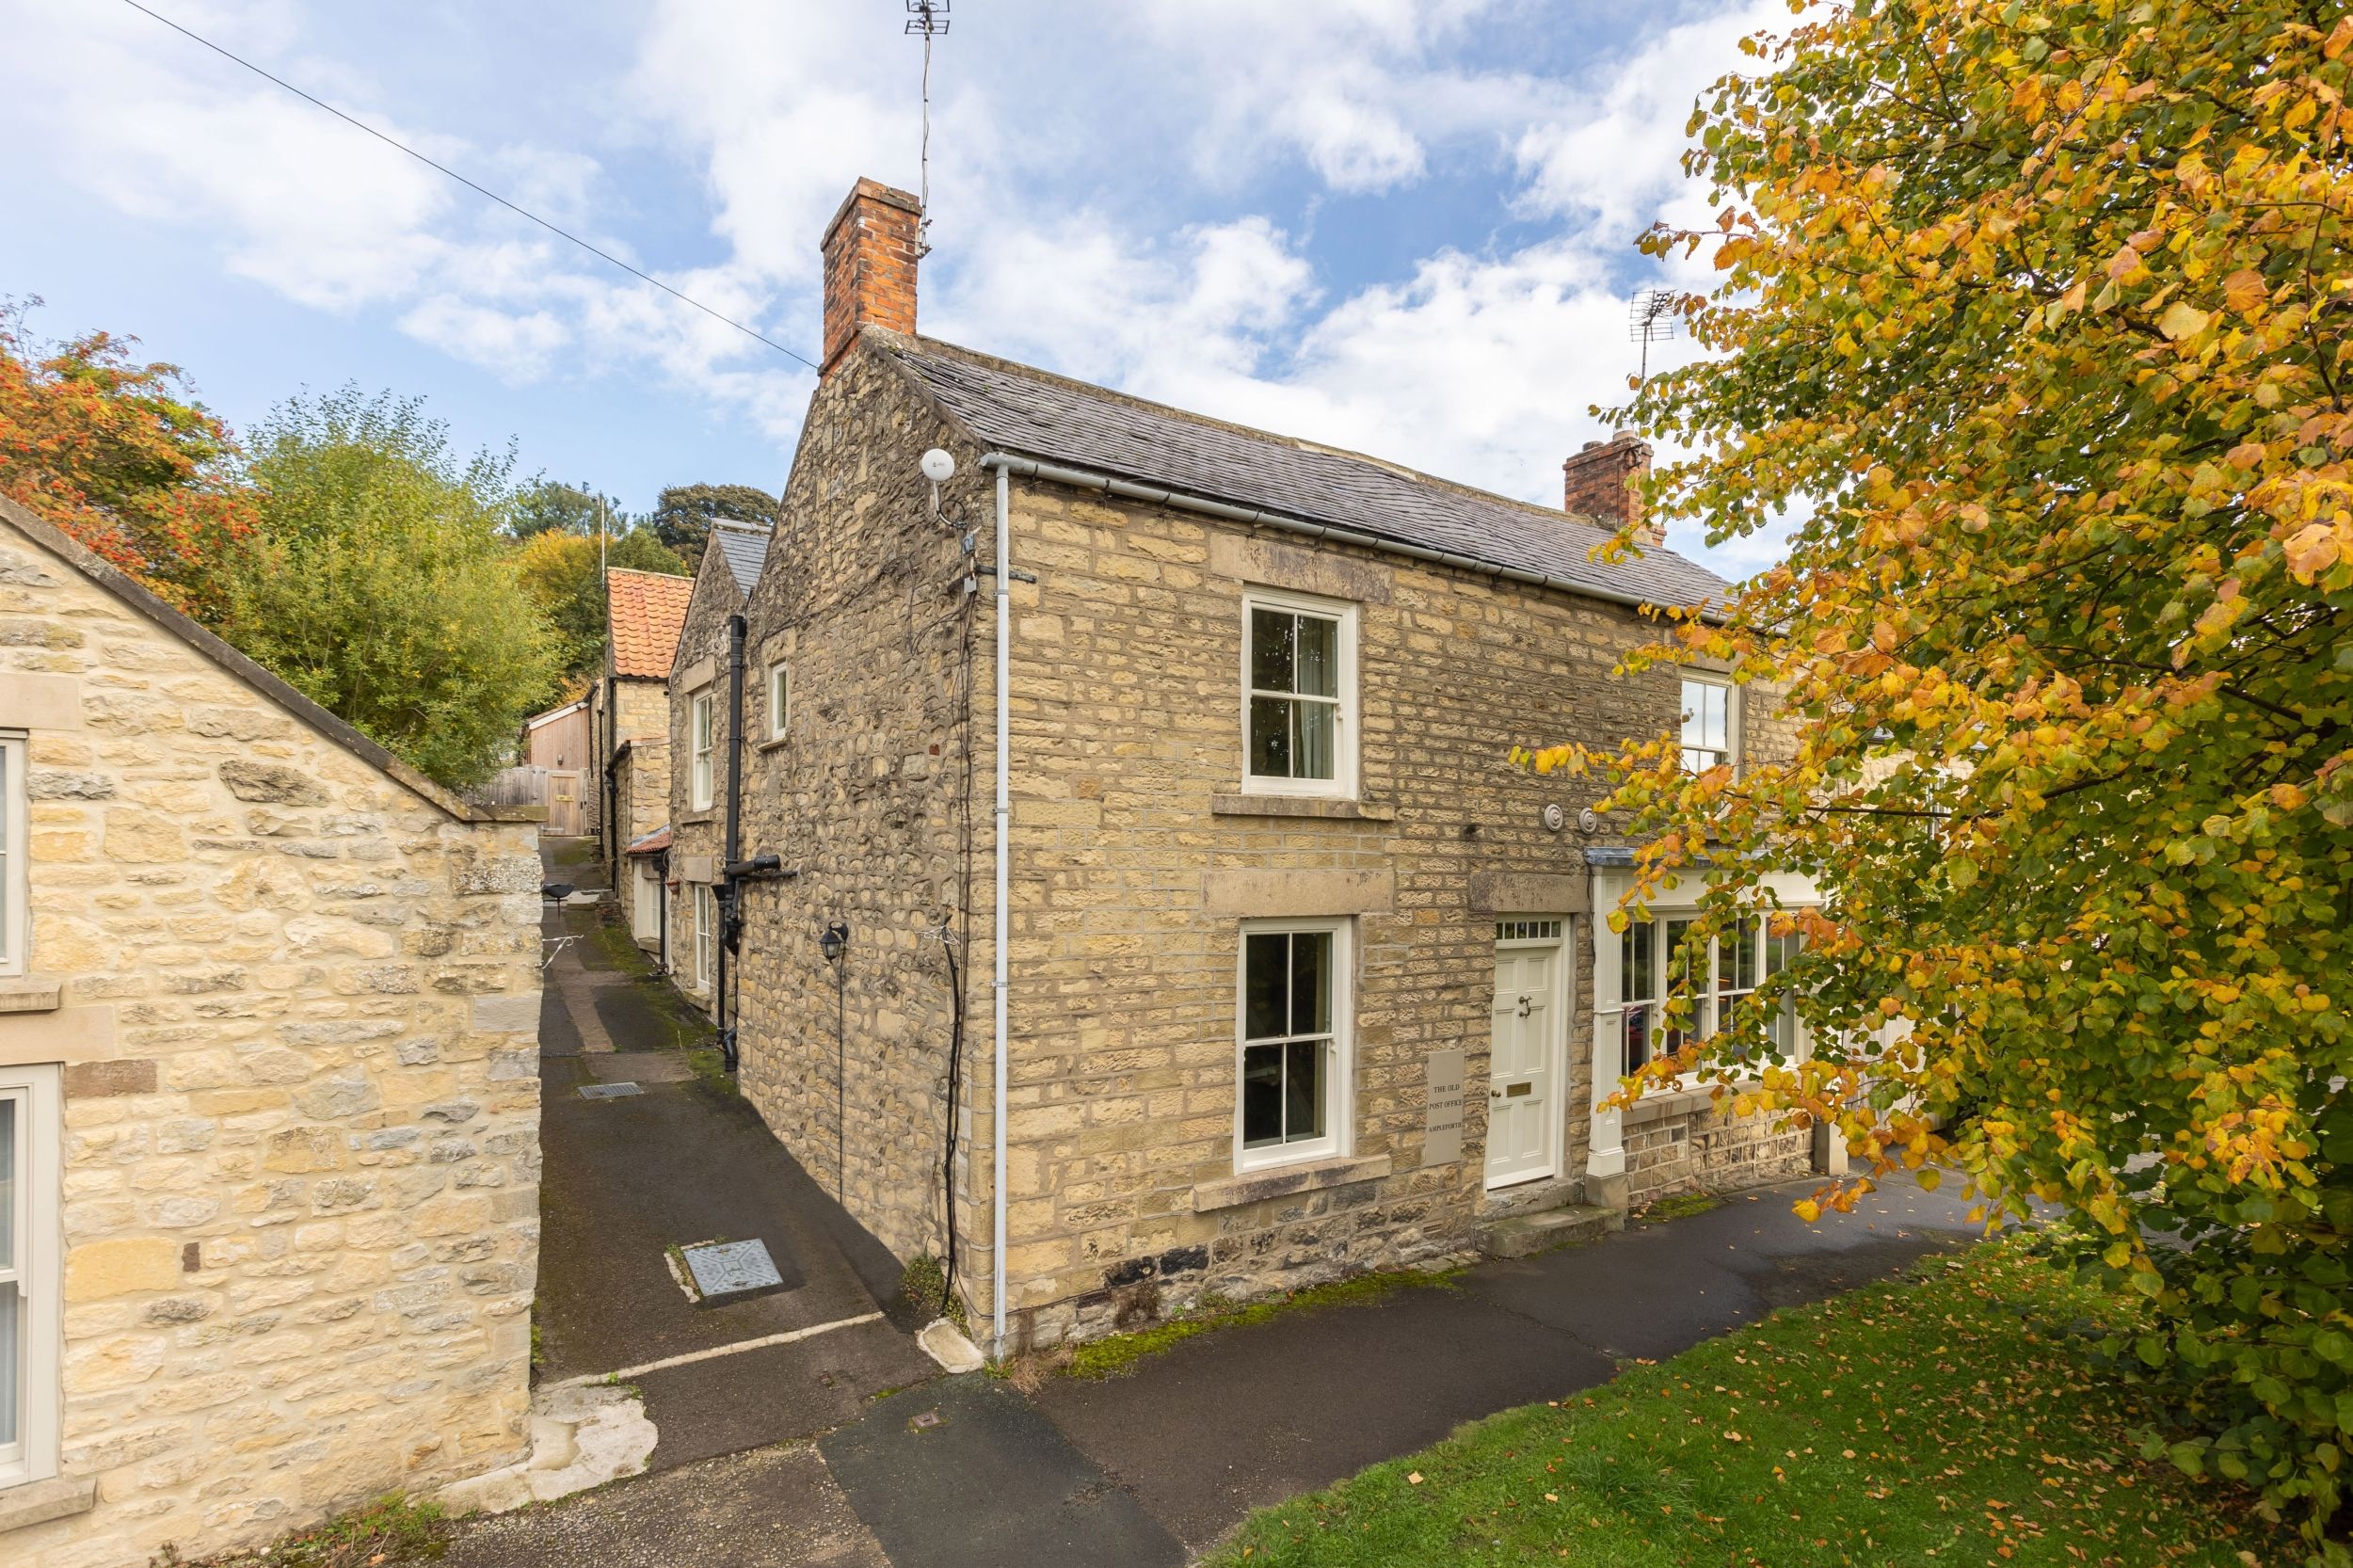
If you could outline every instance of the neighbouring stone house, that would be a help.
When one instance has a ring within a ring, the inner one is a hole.
[[[602,670],[589,693],[592,743],[596,761],[589,791],[593,801],[589,830],[599,837],[604,863],[614,866],[630,841],[664,824],[670,793],[669,719],[666,687],[693,583],[685,576],[613,568],[606,575],[607,627]]]
[[[717,879],[711,900],[741,914],[730,984],[743,1091],[813,1176],[899,1256],[945,1255],[981,1336],[1000,1352],[1132,1322],[1211,1290],[1245,1295],[1470,1248],[1497,1220],[1583,1201],[1613,1210],[1694,1186],[1735,1186],[1805,1170],[1807,1134],[1729,1118],[1702,1092],[1651,1097],[1635,1113],[1599,1108],[1622,1073],[1659,1046],[1658,1004],[1686,908],[1664,906],[1622,937],[1607,930],[1632,853],[1587,783],[1513,767],[1513,741],[1680,736],[1693,766],[1787,748],[1785,722],[1720,670],[1617,675],[1621,655],[1656,635],[1643,606],[1704,604],[1725,585],[1649,534],[1626,560],[1591,557],[1632,508],[1647,449],[1621,437],[1569,457],[1560,512],[1484,493],[1375,459],[1160,407],[915,335],[918,212],[913,197],[861,181],[824,235],[824,358],[764,571],[745,602],[747,694],[781,669],[791,712],[711,792],[741,790],[744,861],[775,860],[756,880]],[[1764,931],[1704,955],[1705,1007],[1731,1006],[1779,957]],[[954,461],[936,487],[920,470],[931,448]]]
[[[670,901],[666,927],[673,935],[664,960],[678,985],[718,1021],[716,997],[723,964],[716,894],[725,852],[726,782],[733,755],[731,626],[763,570],[771,536],[770,530],[714,520],[678,637],[668,688],[669,747],[678,763],[672,774],[666,818],[671,830],[664,851]],[[741,697],[746,745],[771,746],[782,736],[790,696],[783,664],[751,664],[747,651]]]
[[[191,1558],[259,1542],[394,1490],[417,1493],[515,1461],[528,1448],[529,1318],[537,1258],[539,919],[535,823],[497,821],[443,792],[27,512],[0,500],[0,1560],[16,1568],[139,1568],[169,1546]]]

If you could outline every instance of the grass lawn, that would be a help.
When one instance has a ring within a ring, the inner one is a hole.
[[[1437,1446],[1254,1516],[1216,1565],[1587,1564],[1613,1568],[1796,1568],[1877,1564],[2264,1565],[2301,1561],[2292,1539],[2249,1512],[2242,1494],[2139,1460],[2132,1431],[2142,1417],[2131,1390],[2103,1378],[2063,1327],[2116,1309],[2011,1243],[1927,1263],[1909,1275],[1774,1318],[1657,1365],[1634,1365],[1608,1385],[1552,1405],[1527,1406],[1464,1428]]]

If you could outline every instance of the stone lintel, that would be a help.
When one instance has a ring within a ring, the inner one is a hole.
[[[1245,1174],[1225,1179],[1195,1184],[1193,1208],[1198,1213],[1384,1177],[1392,1173],[1392,1157],[1385,1153],[1373,1156],[1322,1160]]]
[[[95,1062],[117,1056],[116,1010],[112,1004],[59,1007],[52,1011],[0,1014],[0,1065]]]
[[[1384,868],[1371,871],[1288,871],[1216,870],[1204,874],[1204,896],[1207,913],[1216,919],[1321,917],[1392,912],[1395,904],[1393,870]]]
[[[66,675],[8,672],[0,676],[0,728],[51,730],[77,730],[83,728],[79,678]]]
[[[1563,874],[1521,873],[1494,871],[1475,872],[1468,880],[1468,907],[1475,913],[1541,915],[1571,915],[1588,913],[1592,906],[1590,875],[1582,867]]]
[[[1352,601],[1385,604],[1392,600],[1394,574],[1390,568],[1333,552],[1290,547],[1263,537],[1219,531],[1210,536],[1209,569],[1216,574],[1283,589]]]

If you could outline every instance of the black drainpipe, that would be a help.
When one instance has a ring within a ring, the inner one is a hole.
[[[728,776],[724,851],[719,896],[721,926],[713,1000],[718,1015],[722,1053],[727,1069],[733,1072],[739,1067],[738,1045],[729,991],[729,953],[736,949],[742,925],[738,904],[741,853],[741,814],[744,759],[743,723],[745,617],[739,613],[728,617],[729,664]]]
[[[616,760],[614,754],[617,744],[616,686],[615,677],[609,672],[605,679],[605,696],[604,743],[601,748],[601,779],[605,807],[602,837],[607,840],[606,865],[613,869],[616,888],[619,884],[620,831],[616,816],[617,808]]]

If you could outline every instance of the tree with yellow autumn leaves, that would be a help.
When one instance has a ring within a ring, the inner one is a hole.
[[[1650,481],[1650,504],[1724,538],[1794,518],[1785,558],[1637,662],[1717,659],[1802,722],[1793,759],[1688,776],[1667,738],[1608,758],[1548,747],[1532,764],[1605,769],[1640,839],[1638,895],[1674,876],[1706,882],[1706,935],[1769,903],[1765,872],[1810,874],[1823,904],[1774,917],[1807,945],[1715,1038],[1648,1070],[1711,1077],[1751,1110],[1833,1124],[1867,1175],[1959,1169],[1995,1212],[2056,1204],[2072,1217],[2080,1264],[2145,1300],[2145,1330],[2116,1348],[2170,1400],[2176,1424],[2152,1440],[2186,1469],[2245,1480],[2306,1529],[2318,1561],[2353,1561],[2330,1534],[2353,1453],[2353,157],[2346,141],[2353,24],[2343,3],[1917,0],[1801,9],[1790,33],[1752,42],[1762,69],[1721,82],[1694,114],[1689,168],[1714,187],[1714,223],[1647,235],[1653,254],[1713,259],[1719,284],[1684,301],[1689,329],[1715,356],[1648,381],[1616,417],[1697,454]],[[1812,1026],[1810,1059],[1774,1059],[1768,1019],[1787,996]]]

